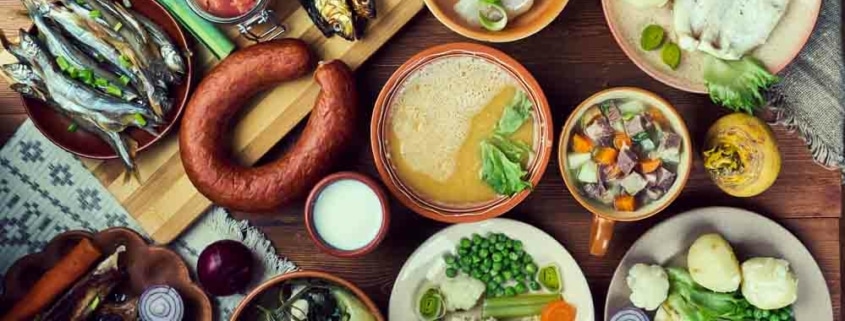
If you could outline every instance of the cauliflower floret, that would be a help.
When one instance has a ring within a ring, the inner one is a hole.
[[[469,310],[474,307],[486,289],[485,284],[478,280],[464,275],[459,275],[454,278],[446,279],[440,286],[441,293],[443,294],[447,311]]]
[[[780,259],[759,257],[750,259],[744,262],[741,267],[742,271],[742,285],[741,290],[743,295],[748,302],[758,308],[767,310],[783,308],[795,302],[797,298],[798,281],[790,269],[788,261]]]
[[[657,309],[666,299],[668,295],[669,285],[668,277],[665,271],[661,266],[657,265],[635,264],[629,271],[627,278],[627,285],[631,291],[630,300],[636,307],[651,311]]]

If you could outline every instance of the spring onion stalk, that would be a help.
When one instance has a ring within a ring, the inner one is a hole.
[[[119,79],[122,84],[124,85],[128,85],[130,82],[130,78],[125,75],[121,75]]]
[[[147,125],[147,123],[145,119],[142,115],[138,114],[134,114],[134,117],[138,124],[138,125],[142,126],[142,127]]]
[[[493,318],[508,318],[523,317],[539,315],[545,306],[552,302],[561,298],[559,293],[554,293],[550,294],[530,294],[511,297],[504,297],[485,299],[482,313],[484,318],[492,317]]]
[[[222,59],[229,55],[235,48],[235,44],[211,22],[205,20],[199,16],[188,6],[186,1],[178,0],[158,0],[180,23],[184,27],[190,32],[214,54],[218,59]]]
[[[98,10],[91,10],[89,13],[89,17],[95,19],[102,17],[102,13]]]
[[[113,28],[113,29],[115,32],[119,32],[123,26],[123,24],[119,21],[118,21]]]
[[[67,131],[72,133],[77,131],[78,127],[79,126],[75,123],[72,123],[67,127]]]

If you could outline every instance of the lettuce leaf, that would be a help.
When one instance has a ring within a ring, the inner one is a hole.
[[[766,102],[762,92],[779,81],[778,77],[770,73],[761,62],[750,56],[746,56],[739,60],[727,61],[708,55],[704,64],[703,77],[711,99],[714,102],[735,111],[740,111],[751,113]]]
[[[511,196],[531,187],[531,183],[522,179],[527,173],[519,162],[511,160],[501,149],[489,141],[481,141],[482,165],[481,177],[497,194]]]
[[[533,105],[526,95],[522,90],[518,90],[512,99],[506,107],[496,127],[495,133],[502,135],[509,135],[517,131],[530,116]]]
[[[526,161],[531,152],[531,147],[520,141],[515,141],[507,138],[499,134],[494,134],[488,141],[503,152],[509,160],[522,164]]]

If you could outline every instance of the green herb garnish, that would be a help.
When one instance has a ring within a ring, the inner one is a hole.
[[[67,132],[72,132],[70,133],[76,132],[77,128],[78,130],[78,125],[75,123],[71,123],[67,128]]]
[[[77,79],[79,75],[79,71],[81,70],[74,68],[76,67],[69,66],[66,71],[69,76],[74,79]]]
[[[510,135],[517,131],[531,115],[532,104],[525,93],[520,90],[514,96],[505,109],[497,125],[495,132],[502,135]]]
[[[124,86],[129,84],[130,83],[130,79],[129,77],[125,75],[121,75],[119,79],[120,81]]]
[[[122,90],[114,85],[110,83],[108,83],[105,87],[106,93],[117,97],[121,97],[122,95]]]
[[[147,125],[147,122],[143,116],[139,114],[134,114],[134,117],[138,125],[139,125],[142,127]]]
[[[107,87],[109,84],[108,80],[99,77],[95,77],[94,82],[95,86],[103,88]]]
[[[94,83],[94,79],[93,72],[91,69],[84,69],[79,71],[78,75],[78,79],[80,80],[86,84],[91,85]]]
[[[91,10],[89,13],[89,17],[95,19],[101,18],[102,17],[102,13],[98,10]]]
[[[522,167],[521,163],[510,160],[504,152],[493,144],[485,140],[481,142],[482,164],[482,170],[481,177],[497,194],[510,196],[520,192],[531,187],[531,183],[522,179],[527,173]]]
[[[132,64],[129,58],[125,55],[120,55],[119,58],[119,62],[123,67],[128,68],[132,67]]]
[[[118,21],[113,28],[113,29],[115,32],[119,32],[120,30],[123,26],[122,22]]]
[[[70,66],[69,62],[62,56],[57,56],[56,59],[56,61],[61,71],[66,71]]]

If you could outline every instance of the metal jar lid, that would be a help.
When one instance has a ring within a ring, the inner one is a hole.
[[[198,15],[204,19],[214,23],[231,25],[235,23],[240,34],[247,39],[256,42],[261,42],[274,39],[286,32],[286,28],[281,22],[275,14],[273,10],[267,8],[271,0],[257,0],[254,6],[248,11],[238,16],[230,17],[219,17],[208,12],[197,3],[197,0],[187,0],[188,6]],[[257,34],[253,32],[253,29],[262,25],[270,26],[265,30]]]

